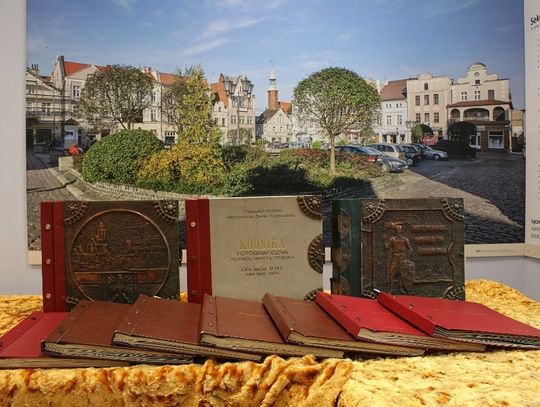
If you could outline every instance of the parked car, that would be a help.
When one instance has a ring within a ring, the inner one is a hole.
[[[375,162],[379,159],[380,155],[378,151],[374,152],[372,148],[359,145],[339,145],[335,147],[336,151],[347,153],[356,153],[366,155],[368,162]]]
[[[345,146],[336,146],[336,151],[339,151],[351,153],[356,153],[368,156],[368,161],[374,160],[374,162],[378,164],[383,172],[402,172],[409,167],[408,166],[407,163],[403,160],[385,155],[385,154],[378,150],[368,146],[352,145],[347,145]]]
[[[422,157],[421,152],[417,147],[411,144],[401,144],[402,149],[403,148],[405,155],[405,160],[409,166],[416,164],[420,162]]]
[[[415,146],[421,150],[422,156],[423,157],[428,159],[439,160],[441,159],[444,160],[448,158],[448,153],[445,152],[445,151],[433,149],[432,147],[422,144],[415,144]]]
[[[469,145],[468,142],[463,142],[447,140],[440,140],[432,147],[435,149],[441,150],[447,153],[450,157],[454,156],[463,157],[469,157],[473,158],[476,157],[476,152],[477,150]]]
[[[405,160],[405,152],[400,144],[384,143],[378,143],[374,144],[367,145],[380,151],[389,156],[403,160]]]

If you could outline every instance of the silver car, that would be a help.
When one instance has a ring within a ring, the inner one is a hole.
[[[414,145],[421,149],[422,157],[429,159],[438,160],[442,159],[443,160],[449,159],[448,158],[448,153],[443,151],[434,149],[426,145],[420,144],[416,144]]]

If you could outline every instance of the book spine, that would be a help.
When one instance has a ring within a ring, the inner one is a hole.
[[[63,202],[42,202],[40,210],[42,257],[42,285],[43,307],[44,312],[66,311],[64,272],[64,242],[63,219]]]
[[[3,349],[5,349],[23,335],[41,319],[44,313],[40,311],[34,311],[26,318],[14,327],[8,331],[0,337],[0,356]]]
[[[212,295],[211,270],[210,232],[209,217],[209,203],[208,199],[188,199],[186,202],[186,241],[188,298],[188,302],[202,303],[205,294]]]
[[[343,313],[338,306],[337,306],[332,302],[331,295],[324,293],[318,292],[315,300],[318,305],[343,328],[350,334],[357,338],[360,328],[357,324]]]
[[[399,303],[392,294],[382,292],[377,296],[377,301],[382,305],[399,316],[400,317],[424,332],[429,335],[433,335],[435,324],[423,318],[414,312],[414,311],[403,304]]]
[[[290,334],[296,324],[293,317],[289,313],[286,308],[277,297],[268,293],[263,296],[262,302],[265,308],[274,323],[277,327],[284,341],[287,341]]]
[[[361,220],[360,200],[356,199],[341,199],[332,201],[332,213],[331,217],[332,227],[332,268],[331,291],[334,294],[357,296],[361,296],[362,254],[361,231]]]
[[[217,315],[217,309],[216,298],[209,295],[204,295],[203,301],[201,309],[200,329],[200,333],[207,333],[215,336],[219,335],[219,331]]]

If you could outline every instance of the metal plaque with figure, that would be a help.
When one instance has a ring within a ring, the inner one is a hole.
[[[48,311],[70,309],[82,299],[129,303],[133,303],[140,294],[170,298],[179,298],[179,288],[178,201],[66,201],[62,202],[47,202],[42,204],[43,280],[44,308]]]
[[[343,199],[334,201],[332,211],[332,231],[333,235],[332,254],[333,266],[332,293],[375,298],[378,290],[398,294],[440,297],[464,300],[465,296],[464,287],[464,215],[463,198],[427,198],[425,199]]]

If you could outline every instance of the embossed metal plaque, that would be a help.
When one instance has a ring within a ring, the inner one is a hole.
[[[178,298],[179,292],[178,201],[66,201],[64,206],[65,275],[66,293],[66,302],[72,306],[82,299],[130,303],[134,302],[139,294],[169,298]]]
[[[365,297],[376,297],[376,290],[400,294],[464,299],[464,215],[463,200],[459,198],[431,198],[427,199],[354,199],[334,201],[333,210],[333,246],[332,250],[333,264],[332,292]]]

